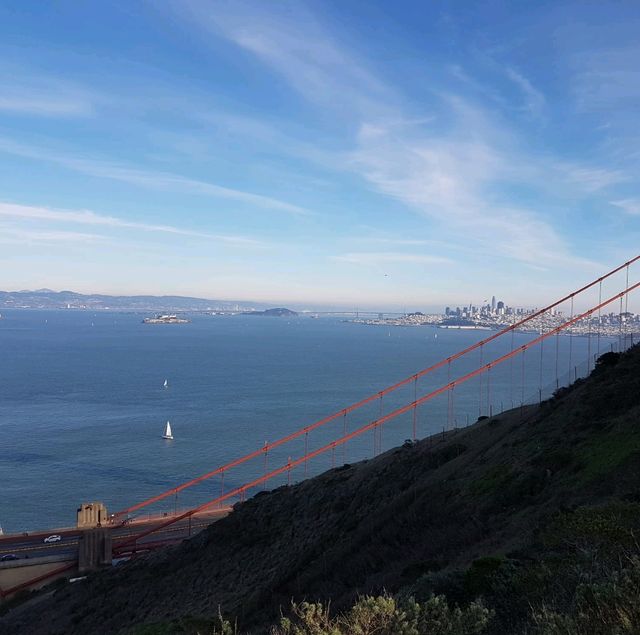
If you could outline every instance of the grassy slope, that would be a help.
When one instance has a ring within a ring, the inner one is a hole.
[[[448,436],[445,440],[427,439],[410,448],[397,448],[374,460],[334,470],[295,486],[256,496],[202,534],[179,547],[90,577],[87,582],[63,588],[32,611],[21,611],[0,620],[0,633],[117,633],[135,623],[152,622],[182,615],[216,614],[219,605],[246,627],[270,621],[293,598],[332,599],[333,606],[344,606],[357,592],[396,591],[430,571],[465,566],[481,556],[516,553],[534,540],[534,530],[556,510],[577,505],[605,503],[615,498],[640,501],[640,348],[625,355],[614,367],[604,368],[541,407],[510,412]]]

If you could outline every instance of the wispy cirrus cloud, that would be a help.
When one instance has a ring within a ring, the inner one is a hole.
[[[225,38],[250,53],[289,82],[292,88],[313,104],[339,111],[343,120],[352,124],[351,148],[346,154],[345,168],[359,174],[372,189],[399,201],[429,221],[429,228],[460,244],[490,253],[500,244],[499,255],[529,265],[561,263],[580,268],[594,268],[598,264],[572,253],[571,243],[555,228],[552,215],[514,202],[506,192],[513,189],[539,190],[552,197],[554,186],[565,196],[568,188],[578,196],[602,190],[627,178],[620,172],[597,167],[565,164],[553,174],[548,157],[534,157],[520,146],[517,132],[491,111],[441,86],[434,87],[429,101],[421,107],[420,118],[406,108],[409,101],[383,81],[327,28],[314,17],[289,5],[287,11],[263,10],[260,4],[211,4],[190,0],[189,6],[198,28]],[[505,74],[521,91],[526,112],[538,118],[544,114],[547,99],[521,72],[509,67]],[[492,103],[507,103],[501,98]]]
[[[618,169],[608,169],[604,168],[565,162],[557,162],[556,167],[568,182],[577,185],[585,191],[589,193],[593,193],[630,180],[631,176],[623,171]]]
[[[117,229],[119,228],[211,240],[238,246],[253,247],[264,245],[261,241],[249,237],[202,232],[168,225],[128,221],[117,217],[99,214],[88,210],[63,210],[46,207],[24,205],[6,202],[0,202],[0,217],[23,220],[53,222],[94,226]],[[85,234],[75,234],[82,237],[96,239],[100,236]],[[54,233],[42,232],[42,236],[49,233],[52,237]]]
[[[68,156],[57,152],[19,143],[7,138],[0,138],[0,151],[22,157],[53,163],[83,174],[127,183],[154,190],[190,193],[237,201],[265,209],[270,209],[300,216],[311,215],[310,211],[302,207],[270,197],[166,172],[145,170],[110,162]]]
[[[340,110],[343,117],[365,112],[386,112],[395,97],[394,91],[367,68],[366,64],[357,61],[353,51],[339,45],[313,13],[300,4],[288,5],[285,10],[253,2],[224,2],[213,4],[195,0],[186,0],[173,5],[182,17],[188,14],[194,24],[214,34],[228,39],[261,59],[284,78],[308,101],[328,108]]]
[[[613,201],[611,201],[611,204],[623,210],[626,214],[634,216],[640,216],[640,198],[629,198]]]
[[[364,175],[377,189],[403,202],[431,221],[431,233],[443,235],[471,254],[489,254],[539,267],[543,262],[545,269],[559,264],[588,270],[599,270],[600,264],[588,258],[573,254],[569,245],[552,225],[541,215],[530,209],[515,206],[494,190],[497,182],[526,182],[529,167],[520,175],[509,160],[513,155],[502,153],[483,140],[423,138],[416,135],[400,140],[396,137],[379,136],[374,140],[363,140],[359,149],[353,153],[353,160],[358,163]],[[599,187],[605,187],[599,174]]]
[[[105,240],[104,236],[97,234],[69,231],[51,231],[22,229],[6,224],[0,224],[0,243],[5,244],[17,245],[34,244],[54,244],[61,243],[65,244],[69,243],[74,244],[99,243]]]
[[[58,118],[77,117],[86,117],[94,114],[98,98],[92,92],[63,79],[31,73],[24,68],[2,64],[0,68],[0,112],[21,115]]]
[[[522,93],[524,98],[524,110],[531,116],[537,118],[543,116],[546,106],[546,100],[543,94],[533,86],[529,79],[512,68],[506,68],[507,77],[518,86]]]
[[[53,117],[87,116],[93,112],[91,104],[82,100],[72,99],[56,98],[46,94],[36,94],[32,92],[14,91],[0,95],[0,111],[22,114]]]

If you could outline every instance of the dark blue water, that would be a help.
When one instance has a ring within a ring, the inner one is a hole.
[[[189,325],[144,325],[139,314],[56,311],[8,311],[0,323],[0,524],[6,532],[75,523],[75,507],[83,501],[102,500],[114,511],[198,475],[364,397],[487,336],[487,331],[453,331],[428,327],[390,328],[346,323],[336,319],[270,318],[251,316],[195,316]],[[568,373],[570,346],[572,364],[583,361],[596,344],[584,338],[549,339],[544,348],[527,351],[524,366],[519,358],[493,370],[492,380],[475,380],[419,409],[416,416],[419,437],[451,425],[462,426],[483,414],[536,398],[540,386],[548,387]],[[413,384],[311,435],[310,449],[412,399]],[[370,457],[375,446],[370,432],[360,440],[329,454],[308,468],[317,472],[340,462]],[[477,366],[481,359],[478,352],[418,382],[415,389],[418,396]],[[376,450],[389,448],[411,436],[413,421],[411,412],[385,427]],[[164,504],[183,506],[218,494],[221,482],[208,482],[181,499]],[[262,458],[228,475],[227,488],[265,470]],[[296,444],[266,457],[270,468],[304,451],[302,437]],[[510,348],[511,335],[483,350],[482,361],[488,361]],[[165,441],[160,438],[167,418],[171,420],[175,441]],[[514,344],[528,342],[534,335],[515,334]],[[305,476],[300,468],[291,477],[294,481]]]

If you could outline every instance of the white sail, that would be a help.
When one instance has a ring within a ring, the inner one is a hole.
[[[168,386],[168,381],[166,378],[164,381],[163,387],[164,385],[164,388],[167,388]]]
[[[165,431],[163,437],[163,438],[172,440],[173,438],[170,422],[168,421],[167,420]]]

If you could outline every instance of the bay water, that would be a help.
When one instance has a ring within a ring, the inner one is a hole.
[[[188,324],[143,324],[141,314],[112,312],[8,310],[0,321],[0,524],[6,533],[75,524],[75,508],[83,501],[101,500],[114,511],[156,494],[258,448],[386,387],[488,336],[488,331],[439,329],[425,326],[408,328],[364,325],[333,318],[192,315]],[[554,337],[542,347],[492,369],[493,378],[477,378],[437,399],[386,424],[378,438],[370,433],[319,458],[308,470],[283,474],[279,482],[291,482],[347,461],[362,460],[401,443],[415,432],[419,437],[471,423],[477,418],[543,396],[578,372],[577,365],[596,349],[588,338]],[[216,495],[221,485],[229,488],[319,446],[413,399],[532,339],[536,334],[514,333],[440,369],[318,430],[304,449],[301,439],[229,474],[227,484],[205,482],[198,491],[163,505],[187,506]],[[171,420],[175,441],[161,439],[166,421]]]

